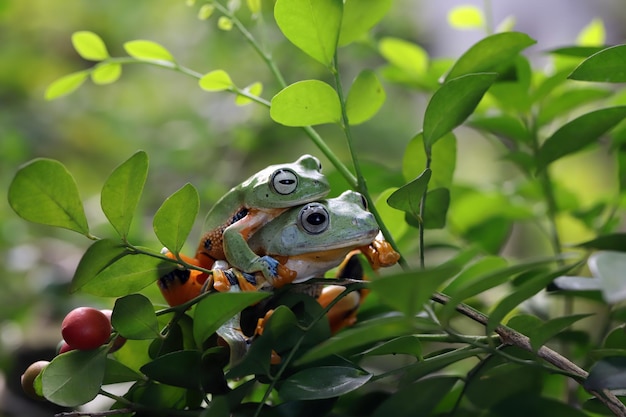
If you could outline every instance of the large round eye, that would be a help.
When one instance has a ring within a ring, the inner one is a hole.
[[[287,169],[279,169],[274,172],[270,180],[270,184],[275,192],[282,195],[288,195],[293,193],[297,188],[298,182],[298,178],[296,174],[292,171]]]
[[[361,199],[361,203],[362,207],[366,210],[368,209],[368,203],[366,199],[363,195],[360,195]]]
[[[330,221],[328,212],[324,206],[318,203],[312,203],[303,207],[300,212],[299,219],[299,224],[308,234],[319,234],[323,232],[328,228]]]

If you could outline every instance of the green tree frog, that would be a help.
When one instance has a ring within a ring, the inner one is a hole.
[[[247,244],[248,237],[265,224],[289,208],[320,199],[327,195],[330,190],[328,182],[321,172],[321,165],[318,159],[309,155],[305,155],[292,163],[268,166],[233,188],[222,197],[207,214],[204,227],[208,231],[203,235],[195,255],[201,266],[210,269],[214,261],[225,259],[231,266],[248,273],[261,272],[266,279],[273,280],[277,275],[278,262],[270,256],[256,254]]]

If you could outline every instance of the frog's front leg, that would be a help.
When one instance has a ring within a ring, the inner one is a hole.
[[[376,270],[382,267],[387,267],[396,264],[400,258],[399,253],[395,251],[389,242],[388,242],[379,234],[371,244],[358,248],[365,256],[368,260],[372,268]]]

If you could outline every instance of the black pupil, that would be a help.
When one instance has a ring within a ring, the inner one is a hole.
[[[285,185],[289,185],[295,183],[295,180],[291,179],[283,179],[279,180],[280,183]]]
[[[319,225],[324,223],[326,219],[326,215],[319,213],[315,213],[308,215],[306,219],[309,224],[315,225]]]

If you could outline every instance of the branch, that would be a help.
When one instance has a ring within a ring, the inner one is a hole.
[[[502,343],[518,347],[529,352],[534,353],[539,357],[558,368],[577,376],[577,382],[579,383],[588,377],[588,372],[578,366],[565,357],[545,346],[543,346],[536,351],[532,349],[530,339],[526,336],[510,328],[501,325],[495,328],[495,332],[501,337]],[[587,391],[609,408],[614,415],[623,417],[626,416],[626,407],[610,390],[606,389],[599,392],[590,390]],[[457,311],[467,317],[481,324],[486,326],[488,322],[488,317],[482,313],[464,304],[460,304],[455,307]],[[449,296],[439,293],[435,293],[430,298],[435,302],[444,305],[448,304],[450,300]]]
[[[55,417],[104,417],[112,415],[132,413],[134,410],[130,408],[123,408],[121,409],[108,410],[100,412],[88,412],[90,411],[83,412],[79,411],[65,412],[55,414]]]

